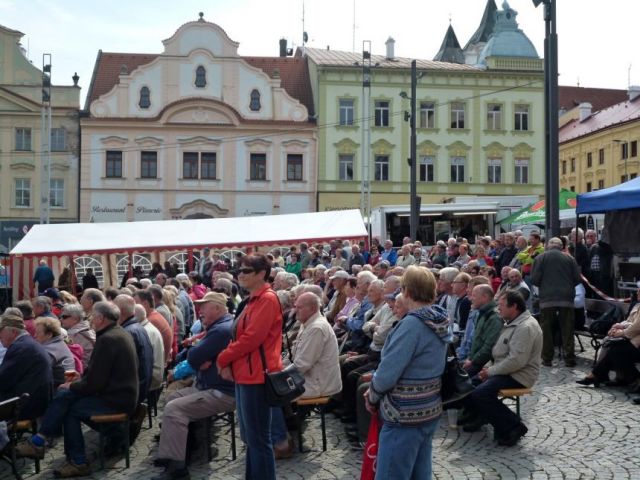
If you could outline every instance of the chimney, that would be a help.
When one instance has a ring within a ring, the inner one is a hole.
[[[279,41],[279,56],[282,57],[286,57],[287,55],[287,41],[285,38],[281,38]]]
[[[395,44],[395,40],[391,37],[389,37],[385,43],[386,47],[386,56],[387,60],[393,60],[395,59],[394,50]]]
[[[640,96],[640,86],[636,85],[630,85],[628,89],[628,93],[629,101],[633,101],[635,99],[639,96]]]
[[[587,119],[591,116],[592,109],[592,105],[589,103],[585,102],[579,104],[579,121],[581,122]]]

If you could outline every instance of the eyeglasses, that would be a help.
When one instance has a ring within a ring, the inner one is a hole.
[[[65,314],[66,315],[61,315],[60,319],[66,319],[71,317],[71,315]]]
[[[243,274],[250,274],[255,272],[255,270],[251,268],[247,267],[243,267],[245,268],[240,268],[238,271]]]

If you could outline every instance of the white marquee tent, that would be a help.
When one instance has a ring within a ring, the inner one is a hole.
[[[362,240],[368,235],[359,210],[344,210],[312,213],[251,217],[141,222],[63,224],[35,225],[10,253],[12,258],[12,282],[14,299],[30,295],[33,289],[32,280],[34,270],[39,260],[45,259],[57,275],[68,264],[73,265],[73,258],[86,255],[102,256],[107,265],[113,264],[112,255],[152,254],[156,256],[164,252],[182,251],[188,254],[191,263],[193,252],[209,246],[214,249],[250,247],[263,247],[294,244],[302,241],[313,242],[325,242],[335,239]],[[116,275],[108,272],[105,276],[105,286],[115,283]]]

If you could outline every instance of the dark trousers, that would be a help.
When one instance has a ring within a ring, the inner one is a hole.
[[[600,381],[604,381],[608,380],[609,372],[614,370],[620,373],[625,381],[635,381],[640,375],[634,364],[640,361],[640,349],[636,348],[630,341],[623,339],[611,343],[607,346],[603,348],[597,362],[592,371],[593,375]]]
[[[541,309],[540,318],[540,324],[543,334],[542,360],[546,362],[552,362],[554,355],[554,336],[555,326],[557,323],[560,332],[565,361],[575,361],[574,335],[575,327],[573,307],[550,307]]]
[[[358,381],[362,375],[373,370],[378,366],[380,358],[380,352],[369,352],[369,353],[348,358],[341,366],[342,384],[343,384],[342,395],[345,413],[353,413],[356,409],[356,394],[358,386]]]
[[[357,408],[356,406],[357,416],[357,425],[359,440],[363,442],[367,440],[370,421],[371,421],[371,415],[366,408],[364,394],[370,386],[370,382],[365,382],[359,381],[357,389],[356,400]]]
[[[498,393],[500,389],[517,388],[523,388],[525,387],[508,375],[497,375],[488,378],[485,382],[479,384],[469,396],[465,399],[465,407],[473,414],[484,419],[493,426],[495,433],[497,437],[503,437],[509,432],[519,425],[520,420],[516,414],[498,398]]]
[[[271,409],[266,400],[265,384],[236,384],[236,405],[240,428],[241,438],[246,445],[245,474],[245,480],[275,480],[275,461],[271,438]]]
[[[109,406],[103,399],[92,396],[84,396],[74,393],[69,390],[59,390],[51,401],[42,421],[39,432],[46,436],[53,436],[58,434],[62,428],[64,432],[64,447],[65,453],[74,463],[79,464],[87,463],[84,439],[82,432],[82,422],[89,424],[89,418],[94,415],[117,413],[115,409]]]

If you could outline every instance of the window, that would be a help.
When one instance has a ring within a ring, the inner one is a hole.
[[[375,166],[374,179],[377,181],[389,181],[389,157],[386,155],[375,155]]]
[[[352,126],[354,123],[354,99],[339,99],[339,121],[341,126]]]
[[[183,179],[198,179],[198,170],[199,156],[198,152],[183,152]]]
[[[157,178],[157,152],[153,151],[141,151],[141,178]]]
[[[590,152],[588,153],[587,154],[587,168],[591,168],[593,163],[592,160],[592,153]]]
[[[576,168],[576,165],[575,158],[571,158],[570,163],[570,169],[571,173],[574,173]]]
[[[252,153],[250,156],[250,180],[259,180],[266,181],[266,154],[262,153]]]
[[[529,131],[529,107],[526,105],[516,105],[515,108],[514,129],[517,131]]]
[[[420,128],[428,128],[432,129],[435,128],[435,104],[432,102],[421,102],[420,105],[419,120],[419,124]]]
[[[567,164],[566,160],[563,160],[562,163],[562,173],[564,176],[567,172]]]
[[[419,166],[419,181],[424,182],[434,182],[434,160],[435,160],[433,156],[421,156]]]
[[[465,157],[451,157],[451,183],[463,183],[465,180]]]
[[[516,184],[528,184],[529,160],[527,159],[515,159],[515,175],[514,179]]]
[[[213,180],[217,179],[217,154],[214,152],[201,152],[200,179]]]
[[[630,179],[634,179],[637,178],[637,173],[632,173],[629,175]]]
[[[452,102],[451,105],[451,129],[465,129],[465,104],[460,102]]]
[[[150,91],[148,87],[145,86],[140,89],[139,106],[141,108],[146,109],[150,107]]]
[[[31,151],[31,128],[16,128],[15,135],[15,150],[20,151]]]
[[[49,202],[51,207],[56,207],[60,208],[64,207],[64,179],[50,179],[50,185]]]
[[[67,148],[66,143],[66,133],[65,129],[61,128],[51,128],[51,151],[55,152],[66,151]]]
[[[350,181],[354,179],[353,173],[354,163],[354,156],[351,154],[340,154],[339,157],[339,173],[338,171],[339,180],[344,181]]]
[[[502,162],[501,159],[488,159],[488,183],[501,183],[501,166]]]
[[[122,178],[122,151],[106,151],[106,172],[105,176],[108,178]]]
[[[587,182],[586,186],[586,190],[587,192],[591,192],[592,190],[592,184],[591,182]]]
[[[31,185],[30,179],[15,179],[15,207],[31,207],[30,195],[30,191]]]
[[[626,143],[621,143],[621,159],[627,159],[629,156],[629,144],[625,142]]]
[[[204,88],[206,85],[206,71],[204,67],[202,66],[198,66],[196,70],[195,86],[198,88]]]
[[[487,130],[502,130],[502,108],[500,104],[487,104]]]
[[[630,143],[631,147],[630,157],[637,157],[638,153],[638,143],[637,141],[633,141]]]
[[[375,101],[375,127],[389,127],[389,101]]]
[[[628,180],[627,175],[622,175],[621,178],[621,183],[623,183],[627,181]]]
[[[570,190],[571,192],[575,192],[575,186],[571,185],[573,186],[570,186]]]
[[[603,149],[599,149],[599,163],[600,165],[604,164],[605,160],[605,150]]]
[[[261,108],[260,93],[257,89],[255,89],[251,91],[250,96],[250,103],[249,107],[251,111],[260,111]]]
[[[605,180],[602,179],[598,180],[598,189],[600,190],[605,188],[604,185],[604,181]]]
[[[287,181],[303,181],[303,155],[299,154],[287,154]]]

